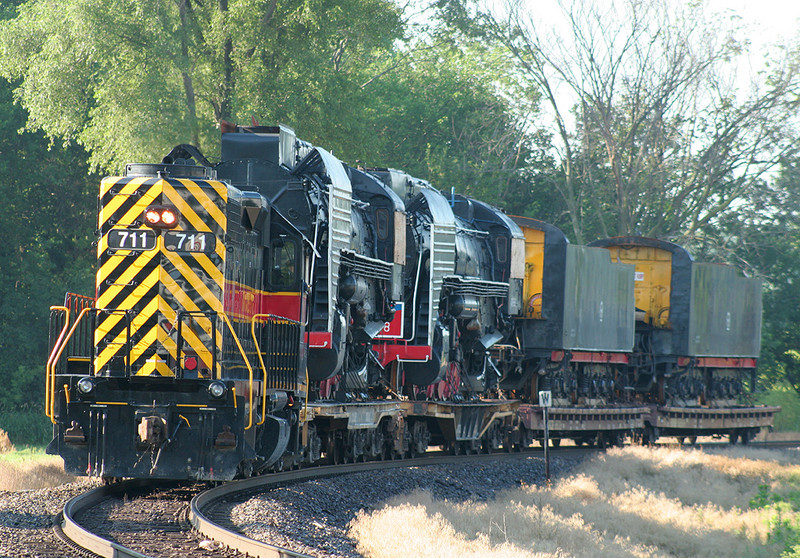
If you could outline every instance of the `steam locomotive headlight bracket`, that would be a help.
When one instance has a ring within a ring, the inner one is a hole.
[[[96,383],[92,378],[88,377],[84,377],[79,380],[76,385],[77,390],[80,395],[85,396],[92,394],[95,389]]]
[[[217,399],[224,397],[227,391],[227,386],[223,382],[219,381],[214,381],[209,384],[208,388],[208,392],[211,397]]]

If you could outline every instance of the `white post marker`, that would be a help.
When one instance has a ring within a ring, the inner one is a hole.
[[[538,396],[539,404],[542,408],[543,412],[544,430],[544,437],[543,444],[545,460],[545,473],[547,486],[550,487],[550,473],[549,452],[548,448],[549,442],[548,408],[552,406],[552,392],[548,390],[546,391],[539,391]]]

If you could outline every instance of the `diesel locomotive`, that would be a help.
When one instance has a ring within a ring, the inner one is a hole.
[[[323,461],[334,463],[415,455],[436,444],[461,453],[524,448],[543,436],[539,392],[552,393],[551,428],[555,442],[565,437],[580,443],[619,443],[626,434],[648,442],[662,435],[722,434],[747,442],[778,409],[748,405],[759,348],[761,309],[760,284],[730,267],[696,263],[679,245],[643,238],[606,239],[589,246],[573,246],[556,227],[532,219],[509,216],[491,205],[453,192],[445,193],[399,170],[346,165],[324,149],[299,140],[288,127],[241,127],[223,122],[220,162],[213,164],[193,145],[177,145],[160,163],[127,165],[125,175],[102,180],[98,201],[96,296],[67,295],[64,305],[51,308],[51,349],[46,368],[46,412],[55,430],[48,452],[62,456],[68,472],[93,476],[222,480]]]

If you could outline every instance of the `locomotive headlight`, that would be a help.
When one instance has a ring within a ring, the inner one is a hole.
[[[89,395],[94,391],[95,387],[95,383],[93,379],[88,377],[84,377],[78,381],[76,388],[81,395]]]
[[[211,396],[215,398],[222,398],[225,394],[227,390],[226,386],[223,382],[215,381],[210,383],[208,387],[208,391]]]
[[[161,215],[161,220],[164,225],[169,227],[174,226],[177,222],[178,218],[176,212],[170,209],[164,209]]]
[[[145,212],[145,219],[149,225],[157,225],[161,222],[161,217],[158,211],[154,209],[151,209]]]
[[[167,206],[149,206],[144,213],[144,220],[147,225],[153,228],[164,228],[169,229],[173,228],[177,225],[180,218],[180,214],[176,208]]]

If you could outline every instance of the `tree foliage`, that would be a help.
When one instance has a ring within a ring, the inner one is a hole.
[[[764,330],[760,368],[767,386],[789,385],[800,397],[800,265],[800,161],[796,156],[783,161],[779,172],[771,183],[763,183],[757,194],[737,214],[720,223],[718,236],[727,239],[723,245],[705,246],[706,251],[711,258],[719,251],[728,252],[730,246],[736,246],[735,257],[740,265],[764,278]],[[731,259],[730,254],[716,254],[718,259],[724,258]]]
[[[336,121],[342,110],[347,115],[348,95],[357,94],[369,64],[389,51],[393,42],[401,37],[402,24],[398,8],[388,0],[294,0],[289,2],[241,0],[198,1],[194,0],[30,0],[19,5],[16,16],[0,26],[0,72],[8,79],[20,80],[15,94],[29,113],[27,126],[55,138],[75,139],[90,150],[93,165],[118,169],[131,160],[154,160],[176,143],[193,143],[212,153],[217,149],[216,129],[220,119],[248,121],[254,116],[272,121],[302,120],[309,128]]]
[[[25,112],[13,104],[11,87],[3,82],[0,86],[0,196],[4,200],[0,207],[0,295],[0,374],[0,383],[8,388],[0,392],[0,416],[40,407],[44,398],[44,363],[47,351],[49,306],[62,302],[66,289],[91,295],[94,254],[91,244],[94,237],[97,178],[87,174],[86,152],[75,146],[64,148],[51,146],[41,134],[19,133],[25,122]]]
[[[466,34],[504,46],[522,76],[544,95],[565,178],[558,187],[568,211],[572,236],[580,242],[596,236],[638,234],[691,242],[719,217],[736,212],[739,204],[755,194],[762,180],[797,144],[797,137],[789,126],[797,110],[798,67],[791,57],[784,57],[746,91],[737,80],[732,60],[744,46],[736,39],[735,28],[718,19],[707,19],[702,3],[692,3],[681,9],[664,0],[597,2],[572,2],[562,6],[563,32],[544,26],[532,4],[517,0],[507,0],[499,10],[476,7],[468,0],[443,0],[439,3],[448,20],[462,26]]]

